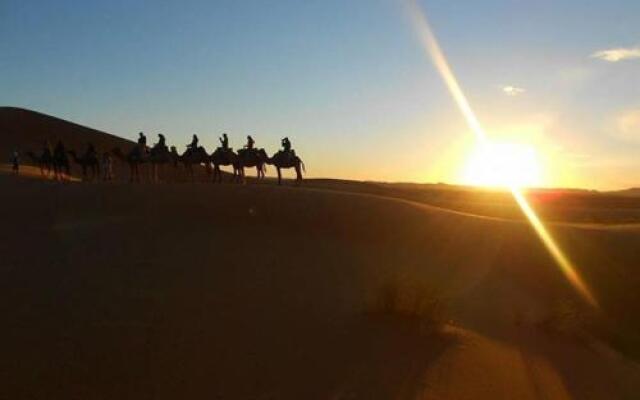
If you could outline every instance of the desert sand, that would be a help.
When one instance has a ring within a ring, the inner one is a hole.
[[[1,171],[0,290],[3,319],[0,398],[95,399],[152,399],[186,398],[247,399],[634,399],[640,392],[640,276],[637,271],[640,242],[640,199],[632,194],[577,191],[536,191],[528,194],[561,247],[572,260],[600,305],[596,309],[584,302],[564,276],[507,193],[438,185],[405,185],[309,179],[302,187],[250,182],[246,185],[194,183],[152,184],[57,182],[40,178],[32,168],[19,177]],[[13,145],[3,138],[3,149]]]

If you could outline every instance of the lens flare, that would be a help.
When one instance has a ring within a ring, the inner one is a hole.
[[[481,147],[488,142],[487,135],[472,109],[447,60],[431,27],[425,14],[415,0],[406,0],[407,13],[412,22],[419,39],[425,50],[432,60],[434,65],[444,81],[449,91],[462,113],[469,127],[475,135]],[[556,242],[530,205],[517,184],[511,182],[510,189],[512,195],[544,245],[567,279],[580,295],[592,306],[598,307],[598,303],[585,283],[579,275],[575,267]]]

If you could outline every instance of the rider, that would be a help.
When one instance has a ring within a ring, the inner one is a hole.
[[[196,150],[198,147],[199,138],[198,138],[196,134],[193,134],[191,143],[187,145],[187,148],[192,150]]]
[[[284,152],[287,153],[291,152],[291,143],[288,137],[284,137],[281,142],[283,149]]]
[[[147,148],[146,150],[147,139],[143,132],[139,132],[139,137],[137,141],[138,145],[137,149],[138,157],[143,157],[146,153]]]
[[[86,158],[90,159],[93,158],[97,159],[97,153],[93,144],[89,142],[87,146],[86,157]]]
[[[166,143],[166,139],[164,135],[160,133],[158,135],[158,141],[157,145],[156,145],[159,150],[166,150],[167,148]]]
[[[46,140],[43,147],[43,158],[46,157],[47,157],[51,158],[52,156],[51,146],[49,141],[47,140]]]
[[[178,166],[179,156],[177,150],[178,149],[174,146],[171,146],[170,148],[170,152],[173,165],[176,167]]]
[[[139,132],[139,137],[137,142],[141,149],[146,149],[147,139],[143,132]]]
[[[229,150],[229,141],[226,133],[223,133],[222,137],[220,138],[219,139],[222,149],[225,151]]]
[[[255,142],[251,135],[248,135],[247,138],[247,142],[246,147],[248,150],[252,150],[254,148],[254,144]]]
[[[63,159],[66,155],[64,144],[59,140],[56,145],[54,149],[54,157],[59,159]]]

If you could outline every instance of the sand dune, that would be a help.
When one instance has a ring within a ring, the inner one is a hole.
[[[12,107],[0,107],[0,163],[8,161],[11,152],[16,148],[22,155],[22,162],[26,164],[33,164],[26,154],[28,150],[41,155],[44,142],[49,141],[53,146],[59,139],[63,142],[68,150],[74,150],[79,154],[84,154],[88,143],[92,143],[100,154],[119,148],[125,153],[132,149],[135,143],[121,137],[51,116],[30,110]],[[160,175],[161,179],[187,181],[187,175],[183,169],[164,168]],[[129,177],[129,169],[125,162],[115,162],[114,169],[114,178],[119,181],[127,181]],[[183,138],[172,138],[169,134],[171,144],[177,144],[179,152],[184,150],[182,142],[187,140]],[[71,161],[71,173],[77,178],[81,178],[81,168]],[[143,165],[140,172],[143,179],[149,181],[150,169],[148,165]],[[157,132],[146,132],[149,146],[157,141]],[[198,180],[203,180],[205,175],[203,169],[196,169],[196,176]],[[137,138],[137,132],[122,133],[132,139]]]
[[[9,398],[281,398],[290,399],[491,398],[633,398],[639,389],[637,358],[638,281],[635,256],[640,240],[637,230],[593,230],[559,225],[552,231],[577,264],[601,305],[601,311],[591,312],[581,302],[527,224],[516,221],[481,218],[371,195],[265,185],[195,185],[57,184],[2,175],[0,181],[5,205],[2,209],[2,310],[7,323],[1,335],[5,349],[1,367]],[[446,305],[444,324],[434,332],[421,329],[411,317],[374,312],[385,286],[412,287]],[[578,317],[564,321],[555,310],[566,306]]]
[[[5,321],[0,337],[2,346],[0,398],[95,399],[109,398],[320,399],[633,399],[640,391],[640,276],[636,272],[640,233],[640,199],[630,191],[614,193],[533,190],[527,195],[592,291],[600,306],[597,310],[584,303],[555,264],[508,193],[439,185],[388,184],[315,179],[298,188],[251,181],[248,185],[181,184],[61,183],[41,179],[36,168],[26,167],[20,176],[12,176],[4,166],[0,172],[0,221],[0,305]],[[113,136],[25,110],[2,108],[0,112],[0,151],[38,145],[53,132],[71,146],[82,147],[88,137],[102,149],[131,143]]]

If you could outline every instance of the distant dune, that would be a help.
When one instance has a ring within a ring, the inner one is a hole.
[[[59,183],[0,172],[0,255],[0,305],[3,318],[0,398],[93,399],[172,399],[177,398],[262,399],[634,399],[640,391],[640,276],[637,272],[640,226],[634,224],[638,199],[588,192],[537,191],[531,194],[536,207],[557,221],[548,227],[593,292],[600,308],[592,309],[576,293],[506,193],[433,185],[398,185],[313,179],[299,188],[272,184],[223,185],[170,183],[158,185]],[[20,135],[7,135],[0,129],[0,148],[9,148]],[[128,143],[103,133],[105,146]],[[68,142],[80,146],[86,138],[69,133]],[[77,135],[98,135],[79,126]],[[43,139],[33,133],[32,144]]]
[[[0,163],[6,163],[11,151],[16,147],[22,155],[22,162],[26,164],[33,164],[25,154],[28,150],[41,155],[43,144],[48,140],[53,146],[58,140],[62,140],[68,150],[74,150],[79,154],[83,154],[86,150],[88,143],[92,143],[100,154],[110,151],[117,147],[126,153],[135,145],[133,141],[68,121],[34,111],[12,107],[0,107]],[[129,173],[128,166],[122,162],[115,162],[115,180],[124,181],[129,180]],[[182,170],[177,173],[167,167],[164,178],[185,180],[186,176]],[[146,132],[150,146],[157,141],[157,132]],[[78,177],[82,174],[80,167],[71,162],[72,174]],[[142,177],[148,177],[149,173],[148,167],[144,164],[141,168]],[[197,171],[199,179],[203,178],[203,171]],[[131,137],[135,139],[138,132],[131,132]],[[169,145],[173,144],[173,138],[169,138]],[[181,138],[181,143],[187,139]]]
[[[129,150],[134,144],[132,141],[104,132],[51,116],[26,109],[10,107],[0,107],[0,158],[0,162],[7,162],[11,151],[16,147],[22,155],[22,161],[27,164],[32,164],[25,154],[28,150],[40,155],[44,144],[48,140],[53,146],[58,140],[62,140],[68,150],[74,150],[81,154],[85,151],[89,142],[93,143],[99,152],[109,151],[116,147]],[[121,164],[116,166],[116,176],[125,179],[129,171]],[[80,168],[72,163],[72,171],[75,175],[80,176]]]

